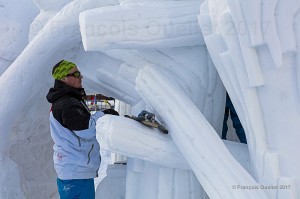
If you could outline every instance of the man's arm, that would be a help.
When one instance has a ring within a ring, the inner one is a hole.
[[[95,114],[91,115],[90,114],[80,102],[72,100],[73,101],[68,101],[68,103],[63,106],[62,117],[62,121],[64,126],[74,132],[77,136],[88,139],[94,137],[96,134],[96,122],[98,118],[104,115],[105,114],[101,111],[97,111]]]
[[[78,131],[88,129],[89,127],[90,114],[85,110],[84,109],[83,105],[79,104],[81,103],[74,99],[70,100],[64,102],[62,106],[61,116],[62,120],[62,125],[71,130],[75,130]]]

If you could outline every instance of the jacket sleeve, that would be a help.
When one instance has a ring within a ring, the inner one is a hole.
[[[67,100],[62,106],[61,117],[62,121],[62,125],[71,130],[76,130],[76,131],[88,129],[89,127],[90,114],[85,110],[84,111],[84,107],[76,100]]]
[[[82,138],[88,139],[92,138],[96,136],[96,122],[98,118],[104,115],[105,114],[101,111],[97,111],[97,112],[93,114],[90,118],[89,123],[89,128],[84,130],[78,131],[73,131],[76,135]]]

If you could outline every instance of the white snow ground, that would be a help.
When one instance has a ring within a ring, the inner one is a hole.
[[[108,177],[100,183],[96,198],[159,199],[179,199],[207,198],[206,192],[210,198],[242,198],[298,199],[300,194],[300,158],[298,146],[300,124],[299,101],[299,34],[299,15],[300,3],[296,0],[261,1],[215,0],[154,1],[146,0],[66,0],[62,1],[24,0],[0,0],[0,75],[0,137],[0,170],[5,172],[0,173],[0,199],[58,198],[52,159],[52,141],[50,137],[48,120],[49,106],[45,99],[46,92],[53,83],[50,75],[52,66],[61,59],[68,59],[76,62],[84,76],[84,85],[89,94],[100,93],[114,97],[130,105],[120,107],[119,112],[136,114],[143,109],[152,110],[171,132],[168,136],[163,136],[125,118],[103,117],[99,122],[98,135],[103,148],[128,156],[127,165],[109,165]],[[223,83],[230,95],[246,131],[249,148],[242,144],[221,141],[218,135],[221,131],[225,94]],[[102,165],[104,170],[110,160],[108,151]],[[114,189],[117,183],[123,189]],[[105,175],[102,169],[100,176]]]

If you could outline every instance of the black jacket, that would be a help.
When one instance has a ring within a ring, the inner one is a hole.
[[[89,128],[90,113],[85,103],[82,98],[85,96],[85,92],[83,88],[74,88],[65,84],[62,81],[56,80],[55,81],[54,87],[50,89],[46,97],[49,103],[52,103],[52,112],[55,119],[63,126],[68,129],[77,131],[87,129]]]

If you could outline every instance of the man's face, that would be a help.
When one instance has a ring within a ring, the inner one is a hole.
[[[82,88],[82,80],[83,76],[81,75],[78,76],[80,77],[76,77],[74,73],[79,72],[78,68],[77,67],[73,67],[75,68],[72,68],[67,76],[62,79],[63,82],[68,85],[75,88]]]

